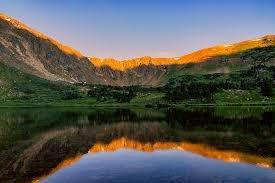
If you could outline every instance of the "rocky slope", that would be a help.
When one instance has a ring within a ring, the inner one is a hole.
[[[144,57],[121,61],[113,59],[88,58],[82,55],[79,51],[62,44],[55,40],[27,26],[13,18],[0,13],[0,62],[30,74],[49,80],[57,81],[58,80],[73,83],[89,83],[96,84],[117,85],[121,86],[126,85],[142,85],[157,86],[163,84],[167,79],[175,74],[184,73],[206,72],[210,73],[221,72],[231,72],[231,64],[242,64],[243,57],[240,53],[246,52],[253,49],[260,48],[265,49],[275,45],[275,36],[267,36],[254,40],[250,40],[235,44],[217,46],[205,49],[177,58],[158,58]],[[275,54],[272,54],[268,61],[274,63]],[[248,59],[250,64],[254,57],[250,55]],[[271,50],[267,53],[274,53],[274,46]],[[189,63],[197,63],[191,67]],[[244,65],[249,65],[247,61]],[[225,64],[224,60],[228,61]],[[208,68],[211,64],[211,69]]]
[[[6,64],[28,73],[50,80],[60,80],[70,82],[96,82],[101,79],[91,76],[91,71],[96,68],[84,57],[77,51],[73,49],[63,45],[56,41],[32,29],[12,18],[1,14],[0,17],[0,60]]]

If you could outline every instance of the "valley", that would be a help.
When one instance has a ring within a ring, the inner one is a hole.
[[[220,45],[200,50],[183,56],[171,58],[153,58],[148,56],[127,60],[105,59],[83,56],[80,52],[61,43],[33,29],[11,17],[1,14],[0,19],[0,98],[2,106],[42,106],[46,105],[91,106],[149,106],[192,105],[274,105],[275,57],[275,35],[269,35],[232,44]]]

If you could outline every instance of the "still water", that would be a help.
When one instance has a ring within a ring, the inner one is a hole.
[[[89,182],[110,182],[119,183],[128,182],[135,183],[150,182],[154,183],[167,182],[275,182],[275,109],[268,107],[220,107],[218,108],[177,108],[156,110],[152,109],[128,109],[54,108],[0,109],[0,182],[44,182],[48,183]]]

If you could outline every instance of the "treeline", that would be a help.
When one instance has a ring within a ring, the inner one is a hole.
[[[118,102],[122,103],[129,102],[140,92],[142,93],[151,92],[164,92],[167,99],[174,102],[186,99],[194,99],[201,98],[211,100],[214,93],[224,90],[230,89],[251,90],[259,89],[262,95],[269,97],[273,95],[274,82],[275,78],[275,67],[273,66],[268,67],[261,64],[250,68],[250,69],[227,74],[221,73],[202,75],[183,75],[175,78],[171,78],[165,86],[154,88],[156,87],[127,86],[119,87],[121,86],[99,85],[87,85],[80,87],[71,87],[62,93],[63,99],[71,99],[83,97],[95,97],[99,102],[110,101]],[[86,88],[86,92],[80,91],[80,88]]]
[[[138,89],[134,86],[128,87],[120,87],[108,86],[99,85],[95,86],[91,86],[87,94],[90,97],[96,97],[97,100],[103,102],[109,100],[114,100],[121,103],[124,102],[130,102],[130,101],[136,94],[136,90]]]
[[[62,86],[59,93],[61,94],[63,100],[75,99],[84,97],[95,97],[99,102],[110,101],[124,103],[129,102],[139,93],[160,92],[164,92],[167,99],[173,102],[179,101],[185,99],[196,99],[201,98],[211,100],[214,93],[224,90],[230,89],[251,90],[259,89],[262,95],[269,97],[273,95],[273,91],[275,78],[275,67],[273,66],[268,67],[264,65],[260,64],[252,67],[250,69],[227,74],[221,73],[202,75],[183,75],[175,78],[171,78],[165,86],[161,87],[124,86],[96,85],[79,84],[78,86]],[[55,86],[59,87],[60,85]]]
[[[147,87],[135,86],[125,86],[119,87],[121,86],[99,85],[91,85],[89,88],[87,95],[90,97],[96,97],[97,100],[102,102],[107,101],[113,100],[120,103],[129,102],[136,96],[138,92],[149,92],[158,91],[162,89],[160,88]]]
[[[122,103],[126,103],[131,101],[137,94],[139,92],[148,93],[146,92],[164,91],[162,87],[145,87],[134,85],[136,86],[121,86],[101,85],[81,84],[83,83],[74,85],[69,85],[66,87],[62,86],[60,91],[58,88],[55,88],[61,92],[58,93],[61,95],[61,99],[66,100],[68,100],[82,98],[92,97],[98,99],[96,100],[102,102],[106,101],[110,101]]]
[[[249,70],[240,71],[235,73],[226,74],[220,73],[204,75],[186,75],[180,76],[176,78],[171,78],[164,88],[166,96],[169,100],[176,101],[184,99],[203,98],[211,98],[212,94],[223,89],[230,89],[251,90],[259,88],[263,96],[267,96],[269,97],[273,95],[273,82],[275,79],[275,66],[268,67],[263,65],[252,66]]]

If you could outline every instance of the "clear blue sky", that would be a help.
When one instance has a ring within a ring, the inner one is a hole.
[[[218,44],[230,43],[253,38],[267,34],[275,34],[275,0],[0,0],[0,11],[16,18],[22,21],[32,27],[56,39],[81,51],[84,55],[89,56],[124,58],[128,58],[148,55],[162,57],[179,56],[198,49]]]

